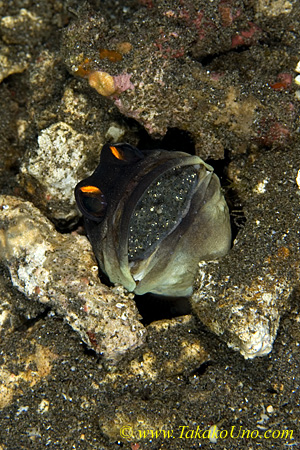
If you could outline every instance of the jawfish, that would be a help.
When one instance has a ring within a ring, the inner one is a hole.
[[[177,151],[157,150],[140,150],[126,143],[105,144],[101,152],[100,163],[93,174],[76,185],[75,194],[78,207],[84,217],[87,234],[101,269],[109,278],[112,283],[122,284],[127,290],[140,295],[148,292],[168,296],[188,296],[192,294],[194,278],[200,261],[217,259],[223,256],[229,251],[231,243],[231,231],[229,211],[221,189],[220,182],[212,167],[203,161],[200,157]]]

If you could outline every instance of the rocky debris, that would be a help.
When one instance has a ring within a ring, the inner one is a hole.
[[[9,16],[5,16],[1,18],[0,24],[1,28],[1,35],[4,42],[8,44],[26,44],[29,42],[32,44],[37,44],[41,40],[37,37],[41,35],[41,32],[45,32],[45,24],[41,17],[40,17],[35,13],[28,10],[22,7],[17,14]]]
[[[199,333],[197,322],[193,316],[187,316],[153,322],[147,328],[147,345],[139,351],[137,356],[124,365],[105,376],[102,381],[102,386],[109,386],[111,382],[120,383],[124,376],[128,383],[138,378],[150,385],[164,379],[171,379],[182,376],[188,377],[203,364],[211,360],[204,342],[204,334]],[[106,403],[105,413],[99,416],[100,431],[112,442],[120,439],[124,442],[133,441],[142,441],[145,433],[150,429],[160,430],[174,425],[174,416],[170,415],[170,404],[163,405],[159,400],[153,402],[150,408],[147,401],[133,400],[130,410],[125,408],[126,402],[124,397],[122,403],[116,410],[110,403]],[[123,434],[119,432],[125,424],[127,428]]]
[[[16,185],[16,181],[15,177],[19,159],[24,154],[24,136],[28,127],[26,117],[26,115],[15,97],[15,93],[7,86],[2,85],[0,88],[0,108],[3,112],[0,123],[0,188],[2,193],[8,193],[11,188]]]
[[[35,56],[37,50],[41,44],[50,34],[52,27],[52,19],[55,18],[58,26],[62,26],[63,19],[65,12],[63,7],[56,5],[45,2],[38,3],[29,1],[25,2],[2,2],[0,5],[0,27],[1,31],[0,46],[0,83],[10,75],[21,73],[27,69]]]
[[[13,285],[25,295],[29,302],[37,301],[52,309],[64,318],[80,335],[87,345],[112,363],[116,363],[126,352],[142,345],[145,340],[145,330],[139,321],[139,316],[132,295],[126,295],[122,287],[110,288],[102,285],[98,277],[98,268],[89,244],[85,237],[77,235],[62,235],[56,232],[52,224],[30,203],[14,197],[1,196],[0,254],[1,260],[8,269],[10,273]]]
[[[5,148],[26,147],[26,154],[22,161],[17,194],[29,198],[59,226],[70,225],[78,218],[71,186],[89,174],[98,164],[100,147],[105,139],[137,141],[137,134],[128,132],[130,126],[121,119],[121,115],[134,118],[154,137],[163,136],[169,128],[176,127],[189,133],[195,142],[196,152],[203,157],[223,158],[225,148],[231,161],[231,172],[240,171],[242,177],[248,177],[245,167],[240,166],[239,156],[250,153],[259,161],[258,151],[278,151],[292,147],[298,125],[297,102],[293,93],[292,74],[298,60],[292,31],[297,32],[299,4],[290,2],[256,0],[251,7],[241,1],[223,2],[185,1],[180,4],[170,0],[163,2],[129,2],[125,11],[116,4],[113,15],[109,9],[99,7],[98,12],[82,6],[65,30],[60,49],[50,41],[48,47],[43,46],[43,42],[53,30],[64,26],[70,19],[61,4],[30,4],[24,9],[17,3],[14,8],[2,4],[2,45],[19,54],[21,65],[25,53],[28,67],[22,78],[8,79],[1,86],[1,105],[9,97],[2,137]],[[255,302],[242,307],[252,319],[244,322],[245,338],[235,337],[243,334],[239,321],[230,321],[233,310],[224,306],[220,328],[208,325],[247,356],[264,353],[271,348],[282,311],[289,307],[293,274],[283,277],[274,269],[274,280],[270,280],[270,268],[266,262],[269,255],[286,255],[285,245],[278,247],[273,235],[267,241],[264,232],[274,222],[275,199],[270,197],[266,206],[257,209],[257,199],[265,198],[271,183],[267,178],[258,179],[254,190],[247,190],[236,175],[236,190],[242,199],[247,220],[244,231],[240,231],[230,255],[219,264],[202,265],[203,293],[197,291],[193,298],[195,312],[208,323],[214,316],[214,309],[203,317],[203,311],[211,311],[206,300],[211,286],[206,284],[209,274],[226,281],[228,295],[235,284],[242,290],[250,276],[250,271],[237,283],[240,251],[252,255],[255,237],[260,229],[255,221],[263,222],[261,248],[267,249],[264,254],[253,253],[253,259],[259,262],[253,284],[244,291],[251,295],[259,291],[262,295],[258,309]],[[25,295],[40,300],[43,296],[33,291],[45,282],[33,284],[35,278],[25,274],[31,263],[20,270],[15,267],[23,261],[14,261],[14,280],[18,279]],[[41,262],[37,251],[31,260],[43,263],[44,253],[48,251],[49,238],[41,237]],[[38,210],[32,207],[31,224],[46,222]],[[15,165],[20,153],[16,152],[9,162],[1,159],[1,168]],[[269,45],[268,33],[279,41],[284,45]],[[280,221],[272,227],[280,234],[284,227]],[[9,267],[12,260],[2,251],[4,260]],[[222,293],[216,285],[212,291],[214,297]],[[19,111],[18,121],[13,125],[14,111]],[[288,209],[289,203],[282,200],[282,210]],[[291,249],[285,260],[288,267],[292,253]],[[73,323],[64,309],[56,308]],[[240,303],[235,299],[236,311],[240,311]],[[63,68],[62,58],[72,77]],[[21,230],[21,219],[14,218]],[[257,332],[257,336],[250,329],[252,324]],[[77,257],[77,252],[72,258],[72,265]],[[13,101],[14,96],[21,100],[17,103]],[[282,161],[288,163],[283,152]]]
[[[270,17],[277,17],[283,14],[289,14],[292,10],[293,6],[293,2],[288,0],[257,0],[253,2],[254,9],[257,17],[263,16]]]
[[[10,75],[18,73],[22,73],[28,66],[29,60],[29,56],[23,52],[15,51],[11,50],[9,46],[2,44],[0,47],[0,82],[6,78]]]
[[[162,376],[170,377],[190,374],[197,369],[204,363],[210,360],[209,353],[203,339],[203,333],[199,333],[199,328],[196,318],[190,315],[170,319],[166,319],[153,322],[147,326],[147,345],[143,352],[143,359],[138,358],[131,360],[129,366],[129,376],[140,376],[149,380],[155,380]]]
[[[209,3],[199,0],[195,3],[186,1],[179,4],[171,0],[137,9],[124,19],[120,18],[116,26],[110,26],[112,19],[107,17],[104,10],[96,13],[82,10],[79,18],[66,29],[61,49],[61,53],[69,70],[73,75],[83,79],[100,94],[110,100],[124,116],[136,119],[154,138],[164,136],[168,129],[176,127],[189,132],[195,143],[197,154],[203,158],[223,159],[225,148],[233,155],[247,152],[254,147],[269,146],[282,147],[290,140],[295,129],[295,117],[293,101],[292,73],[296,59],[293,36],[288,34],[285,48],[270,48],[267,53],[262,42],[268,45],[268,28],[280,39],[284,38],[278,26],[278,15],[282,14],[279,2],[272,2],[272,14],[265,14],[265,2],[257,2],[255,10],[238,1],[226,2],[213,1]],[[284,12],[285,21],[291,29],[295,27],[299,5],[293,2]],[[126,54],[119,51],[124,44],[129,44]],[[122,20],[127,23],[122,26]]]
[[[75,131],[71,126],[63,122],[59,122],[42,131],[38,137],[38,148],[34,151],[29,151],[24,157],[19,176],[21,185],[35,204],[49,217],[56,223],[71,223],[78,219],[80,215],[76,205],[74,194],[74,187],[86,174],[90,174],[100,154],[99,150],[102,146],[101,137],[99,134],[91,135],[84,135]]]
[[[22,390],[21,386],[23,383],[32,387],[39,384],[42,380],[47,378],[50,374],[54,360],[59,356],[56,354],[47,347],[41,345],[36,341],[32,341],[25,347],[30,347],[30,350],[22,348],[22,354],[17,364],[14,365],[18,367],[18,373],[16,374],[12,367],[13,362],[6,354],[0,369],[1,388],[0,395],[0,410],[11,404],[15,395],[20,396],[22,395]]]
[[[194,311],[209,328],[224,339],[230,347],[240,351],[247,358],[265,355],[270,352],[277,333],[281,317],[292,307],[299,280],[299,260],[300,236],[298,218],[300,191],[297,182],[297,176],[300,166],[300,145],[284,152],[266,152],[239,163],[233,163],[229,168],[229,174],[233,180],[234,187],[244,206],[243,211],[246,221],[244,226],[238,233],[230,253],[219,262],[201,263],[195,292],[191,300]]]
[[[0,197],[0,430],[0,448],[54,448],[149,449],[166,447],[172,450],[206,444],[192,434],[216,426],[223,434],[256,429],[268,432],[268,439],[257,438],[264,449],[299,445],[297,432],[299,421],[299,232],[299,81],[294,70],[299,60],[299,2],[290,0],[229,0],[197,1],[151,0],[107,1],[16,0],[0,2],[0,107],[0,183],[1,193],[29,198],[60,227],[74,211],[62,188],[55,193],[60,212],[53,201],[56,220],[43,193],[48,192],[60,161],[51,147],[63,136],[63,147],[77,156],[73,143],[82,138],[81,155],[83,178],[98,165],[102,141],[142,143],[141,148],[162,148],[195,151],[203,157],[222,158],[225,153],[231,185],[232,217],[246,219],[235,240],[230,254],[220,262],[201,265],[193,301],[194,312],[213,332],[190,316],[166,319],[147,325],[147,337],[131,295],[126,295],[121,287],[106,288],[97,277],[96,262],[86,239],[76,234],[59,234],[37,208],[17,197]],[[220,439],[214,445],[214,449],[243,448],[244,438]],[[64,174],[70,174],[74,160],[61,153]],[[273,350],[263,358],[246,359],[228,347],[226,342],[249,358]],[[27,168],[33,168],[33,160],[45,176],[43,180],[39,172],[29,176]],[[213,165],[224,180],[223,161]],[[269,438],[275,427],[286,435]],[[120,434],[127,423],[131,427],[132,435]],[[92,146],[95,156],[94,167],[87,154]],[[21,183],[17,184],[20,165],[25,172]],[[188,431],[188,441],[179,437],[183,428]],[[153,302],[151,320],[160,306]],[[175,314],[171,307],[161,308],[170,315]],[[39,139],[50,144],[39,148]],[[60,30],[66,31],[60,44]]]

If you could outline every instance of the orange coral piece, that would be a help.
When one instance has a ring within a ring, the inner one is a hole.
[[[271,88],[275,90],[279,90],[286,89],[288,85],[286,82],[282,81],[281,82],[277,82],[273,84],[270,85]]]
[[[106,57],[109,61],[113,62],[117,62],[122,60],[122,54],[116,51],[112,50],[104,49],[100,49],[99,51],[100,59],[105,59]]]
[[[116,50],[122,54],[122,55],[127,54],[132,50],[132,44],[130,42],[124,41],[126,42],[121,42],[117,44],[116,49]]]
[[[87,58],[85,58],[85,59],[79,66],[75,73],[77,75],[83,78],[87,78],[90,73],[90,60]]]
[[[277,77],[278,81],[272,84],[270,84],[270,87],[275,90],[279,90],[286,89],[292,84],[292,75],[288,73],[279,73]]]
[[[89,74],[88,78],[90,86],[94,88],[101,95],[105,96],[109,96],[116,92],[116,88],[113,76],[105,72],[99,71],[94,71]]]

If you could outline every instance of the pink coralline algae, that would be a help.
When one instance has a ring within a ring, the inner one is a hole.
[[[232,7],[231,6],[231,2],[226,0],[221,0],[219,5],[218,8],[221,18],[221,22],[223,27],[230,27],[233,22],[236,19],[241,15],[241,10],[239,9],[238,8],[234,14]]]
[[[154,45],[158,48],[157,52],[161,57],[165,59],[174,58],[179,58],[185,55],[185,49],[182,45],[178,47],[176,41],[179,37],[178,33],[174,32],[170,32],[166,35],[163,31],[161,31],[160,36],[155,42]]]
[[[256,25],[252,22],[248,22],[249,28],[250,29],[242,31],[238,34],[232,37],[232,41],[231,46],[233,48],[243,45],[249,46],[250,45],[251,45],[258,40],[257,39],[261,36],[261,29]]]
[[[272,120],[262,120],[261,123],[260,129],[258,132],[258,139],[263,145],[268,147],[274,144],[286,143],[291,137],[291,131],[285,126],[279,122]]]
[[[102,71],[93,71],[88,74],[88,78],[90,86],[94,88],[101,95],[107,97],[113,96],[117,96],[121,93],[129,89],[134,89],[134,85],[130,80],[131,74],[123,73],[117,76],[113,76],[106,72]]]
[[[134,84],[130,81],[131,75],[131,74],[126,73],[122,73],[122,74],[114,76],[114,81],[116,89],[116,93],[121,93],[129,89],[133,90],[135,88]]]

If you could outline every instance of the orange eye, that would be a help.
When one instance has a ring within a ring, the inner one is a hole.
[[[102,149],[101,153],[100,162],[101,167],[102,164],[113,165],[114,167],[119,166],[133,164],[144,159],[144,154],[138,149],[126,143],[117,143],[113,144],[105,144]],[[106,177],[109,170],[109,168],[107,167],[104,174],[102,176]]]
[[[89,219],[96,221],[101,221],[105,214],[107,206],[107,202],[105,197],[101,190],[97,186],[89,185],[78,187],[75,191],[76,200],[79,208],[83,215]]]
[[[100,194],[100,195],[102,194],[100,189],[98,187],[94,186],[84,186],[80,188],[79,188],[82,193],[86,194],[90,194],[91,196],[95,195],[95,196]]]
[[[118,149],[114,146],[110,146],[110,149],[112,153],[117,159],[121,160],[125,160],[124,152],[122,150]]]

